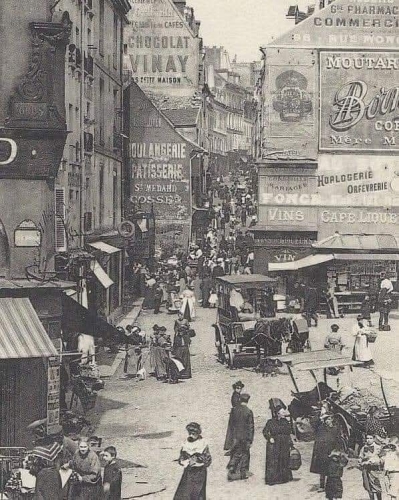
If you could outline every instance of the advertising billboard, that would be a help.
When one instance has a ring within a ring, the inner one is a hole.
[[[396,71],[399,67],[399,52],[345,52],[321,51],[320,56],[320,149],[332,151],[399,151],[399,119],[398,115],[399,101],[399,88]]]
[[[147,3],[140,0],[131,0],[132,8],[128,16],[130,22],[125,31],[125,47],[124,67],[132,73],[133,79],[140,87],[144,89],[173,91],[175,88],[179,94],[196,89],[198,84],[199,46],[199,38],[195,36],[171,0],[155,0]]]
[[[161,249],[167,245],[175,247],[186,247],[189,237],[191,226],[192,209],[191,204],[191,158],[194,145],[183,138],[154,106],[137,85],[132,84],[130,88],[130,108],[131,106],[129,154],[130,201],[136,208],[145,212],[154,212],[156,229],[156,246]]]
[[[265,103],[264,109],[266,114],[262,148],[262,159],[279,160],[312,160],[317,157],[316,122],[317,96],[316,60],[313,51],[281,51],[274,53],[268,51],[268,57],[266,61],[267,76],[264,87]]]
[[[281,47],[343,48],[362,48],[373,49],[386,48],[395,50],[399,43],[398,29],[399,25],[399,0],[336,0],[298,24],[297,26],[272,42],[270,46]]]

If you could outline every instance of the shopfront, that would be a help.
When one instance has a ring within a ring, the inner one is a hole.
[[[259,166],[259,224],[269,231],[292,232],[313,231],[319,243],[331,237],[338,231],[342,235],[364,234],[399,238],[399,126],[397,118],[397,103],[399,94],[395,69],[399,69],[399,56],[393,34],[395,23],[392,13],[399,9],[399,0],[391,0],[388,7],[382,7],[379,1],[356,2],[367,4],[358,9],[351,0],[336,0],[269,44],[264,50],[264,75],[261,102],[265,117]],[[331,249],[327,263],[320,255],[306,256],[293,254],[294,245],[287,246],[289,263],[280,263],[270,259],[268,269],[289,268],[321,282],[334,279],[339,293],[352,293],[373,288],[381,268],[388,268],[394,280],[396,275],[396,250],[386,245],[369,248],[365,251],[345,239],[342,249]],[[262,254],[270,253],[271,245],[267,239]],[[312,242],[310,254],[321,250]],[[345,261],[341,254],[351,255]]]

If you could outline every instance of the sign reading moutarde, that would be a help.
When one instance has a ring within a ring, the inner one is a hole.
[[[320,90],[321,98],[320,121],[320,150],[349,151],[399,151],[399,88],[397,74],[399,67],[399,52],[390,53],[384,52],[320,52]]]

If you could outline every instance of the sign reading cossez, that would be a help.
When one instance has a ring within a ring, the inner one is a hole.
[[[186,219],[189,215],[190,195],[189,191],[190,181],[190,160],[188,156],[185,143],[157,143],[148,142],[144,143],[130,143],[132,191],[131,201],[150,211],[152,205],[158,218],[171,220]]]
[[[199,39],[195,37],[180,15],[177,10],[169,0],[158,0],[150,2],[144,2],[136,0],[132,2],[133,8],[130,14],[130,24],[127,29],[127,53],[125,59],[125,67],[132,72],[134,81],[142,87],[195,87],[198,82]]]
[[[399,151],[399,88],[396,71],[399,67],[399,52],[392,53],[378,52],[321,52],[320,57],[321,95],[320,130],[320,148],[325,150],[342,151]]]

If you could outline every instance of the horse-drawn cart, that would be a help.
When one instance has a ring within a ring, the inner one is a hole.
[[[268,353],[273,354],[281,354],[281,344],[283,335],[289,333],[290,324],[288,318],[274,317],[261,317],[261,310],[265,310],[264,306],[265,295],[273,293],[272,287],[276,280],[263,275],[253,274],[251,275],[237,275],[225,276],[217,278],[218,306],[217,319],[214,325],[215,331],[215,343],[218,359],[222,363],[227,363],[230,368],[247,367],[254,367],[260,364],[260,360]]]

